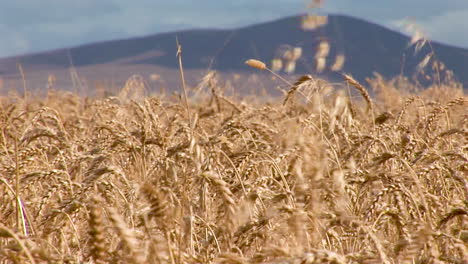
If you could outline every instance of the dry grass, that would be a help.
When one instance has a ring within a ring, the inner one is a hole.
[[[84,98],[68,93],[50,91],[46,99],[15,97],[1,98],[0,106],[0,263],[326,263],[466,263],[468,238],[467,121],[466,109],[467,99],[459,88],[439,86],[416,94],[404,93],[380,79],[376,96],[372,100],[361,84],[348,81],[359,89],[365,100],[351,98],[342,90],[331,91],[332,85],[317,81],[295,87],[302,97],[283,106],[283,99],[267,104],[251,103],[223,95],[223,87],[212,73],[206,82],[212,86],[210,91],[203,91],[190,100],[190,118],[184,101],[176,102],[164,98],[150,97],[132,100],[123,96],[98,99]]]

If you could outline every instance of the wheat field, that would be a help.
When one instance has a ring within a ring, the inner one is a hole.
[[[301,79],[281,97],[262,102],[223,93],[223,82],[213,74],[208,74],[198,92],[188,91],[188,99],[158,95],[142,97],[127,86],[115,97],[89,98],[66,92],[50,90],[46,97],[11,95],[0,100],[0,263],[267,263],[302,264],[325,263],[467,263],[468,259],[468,140],[467,99],[459,85],[448,83],[435,85],[425,90],[409,92],[408,84],[377,78],[369,81],[368,88],[348,76],[338,85],[309,77]]]

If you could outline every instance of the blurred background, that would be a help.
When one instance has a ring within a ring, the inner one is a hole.
[[[207,0],[195,1],[175,0],[171,1],[159,0],[140,0],[136,1],[118,0],[83,0],[79,1],[63,0],[24,0],[20,1],[0,0],[0,34],[2,38],[0,45],[0,57],[72,46],[92,42],[122,38],[126,38],[176,30],[195,28],[234,28],[312,11],[308,8],[315,1],[293,0],[245,0],[229,1]],[[420,25],[430,39],[462,47],[468,47],[468,35],[466,29],[468,14],[468,0],[402,0],[384,1],[362,0],[326,0],[319,11],[324,13],[352,15],[394,29],[403,30],[403,22],[409,19]]]
[[[251,58],[262,60],[273,70],[288,75],[286,78],[294,79],[303,74],[315,74],[322,78],[333,81],[340,79],[343,72],[349,73],[362,82],[378,73],[386,79],[398,77],[409,79],[421,87],[436,82],[455,81],[467,86],[468,78],[465,73],[468,66],[468,35],[466,29],[468,14],[468,0],[401,0],[387,1],[355,0],[255,0],[220,1],[211,0],[191,1],[175,0],[171,1],[151,0],[128,1],[124,0],[87,0],[75,1],[53,0],[32,0],[16,1],[0,0],[0,90],[4,91],[21,89],[25,75],[31,90],[55,87],[85,91],[93,91],[98,87],[118,90],[133,74],[150,83],[151,91],[176,90],[180,83],[176,57],[176,37],[182,42],[184,66],[187,70],[188,83],[194,87],[212,69],[238,88],[252,91],[252,86],[273,91],[267,87],[278,82],[244,66],[244,61]]]

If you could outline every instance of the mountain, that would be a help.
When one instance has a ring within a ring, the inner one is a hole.
[[[17,66],[19,62],[28,76],[40,73],[44,75],[48,72],[68,69],[72,63],[80,73],[84,72],[88,81],[111,79],[121,83],[138,69],[148,73],[153,72],[165,73],[176,78],[178,71],[176,37],[182,46],[184,68],[189,72],[203,72],[210,68],[225,73],[254,73],[256,69],[249,69],[244,63],[246,59],[255,58],[269,63],[277,54],[280,47],[286,45],[302,48],[302,57],[297,61],[296,74],[315,73],[314,58],[320,41],[326,40],[330,46],[328,58],[330,65],[338,54],[344,54],[346,59],[342,71],[351,74],[362,82],[376,71],[388,79],[402,74],[410,78],[415,74],[417,65],[430,53],[434,52],[434,58],[444,63],[447,68],[453,71],[456,79],[468,88],[468,50],[434,42],[424,46],[417,54],[413,46],[409,45],[409,37],[381,26],[356,18],[340,15],[329,15],[327,25],[312,31],[306,31],[301,28],[303,16],[295,16],[236,29],[225,30],[201,29],[158,34],[142,37],[96,43],[65,49],[0,59],[0,77],[8,79],[20,78]],[[336,73],[326,70],[322,75],[333,79],[337,77]],[[113,73],[108,72],[112,67]]]

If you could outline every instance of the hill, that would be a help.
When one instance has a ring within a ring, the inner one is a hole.
[[[66,70],[72,63],[84,77],[91,82],[101,80],[111,79],[117,82],[123,82],[136,69],[146,72],[164,72],[169,79],[176,79],[175,71],[178,67],[176,57],[176,37],[182,43],[183,51],[184,68],[199,74],[209,68],[224,72],[248,73],[253,71],[243,64],[246,59],[255,58],[268,62],[274,58],[280,48],[286,45],[302,48],[302,57],[297,61],[296,74],[314,73],[314,59],[319,43],[325,39],[330,45],[329,63],[339,54],[343,54],[347,58],[342,71],[352,74],[356,79],[361,81],[377,72],[388,78],[402,74],[410,78],[415,74],[417,65],[433,50],[435,58],[444,63],[447,68],[453,71],[456,79],[468,87],[468,75],[464,74],[468,65],[468,50],[434,42],[424,47],[419,53],[415,54],[414,47],[409,47],[409,37],[381,26],[356,18],[339,15],[329,15],[327,25],[313,31],[305,31],[301,28],[302,16],[295,16],[236,29],[225,30],[203,29],[181,31],[128,39],[108,41],[46,52],[0,59],[0,75],[7,79],[19,79],[17,64],[21,64],[30,77],[37,73]],[[333,72],[325,70],[323,77],[336,78]]]

